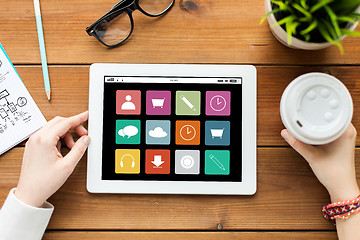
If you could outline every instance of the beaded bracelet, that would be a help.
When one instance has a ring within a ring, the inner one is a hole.
[[[360,194],[358,197],[353,200],[341,201],[329,204],[324,206],[322,210],[322,213],[324,217],[325,218],[330,221],[332,221],[335,225],[335,220],[339,218],[344,219],[346,219],[352,215],[356,214],[356,213],[360,212]]]

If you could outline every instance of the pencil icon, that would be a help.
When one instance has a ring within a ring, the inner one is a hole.
[[[180,98],[188,107],[194,111],[196,111],[195,107],[194,106],[185,96],[181,95]]]
[[[219,168],[225,171],[226,170],[222,163],[212,154],[210,154],[209,157]]]

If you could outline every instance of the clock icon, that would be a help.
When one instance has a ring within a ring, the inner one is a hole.
[[[219,95],[217,95],[213,96],[210,100],[210,105],[211,109],[217,112],[219,112],[225,109],[227,103],[225,98],[223,96]]]
[[[195,138],[196,134],[196,132],[195,128],[191,125],[184,125],[180,130],[180,137],[184,140],[186,141],[190,141]]]

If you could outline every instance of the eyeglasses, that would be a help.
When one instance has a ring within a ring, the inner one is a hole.
[[[132,16],[132,12],[137,9],[144,14],[150,17],[157,17],[162,15],[166,13],[174,4],[175,0],[122,0],[115,5],[111,10],[95,22],[88,27],[87,26],[86,32],[90,35],[88,36],[93,36],[104,45],[108,47],[114,47],[119,45],[126,41],[130,37],[132,33],[134,28],[134,24]]]

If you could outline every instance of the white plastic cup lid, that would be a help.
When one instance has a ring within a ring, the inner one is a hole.
[[[289,84],[282,95],[280,106],[280,112],[283,123],[290,133],[299,140],[305,143],[316,145],[320,145],[330,143],[339,137],[345,132],[351,121],[353,113],[353,105],[351,95],[343,83],[336,78],[330,75],[322,73],[308,73],[298,77]]]

